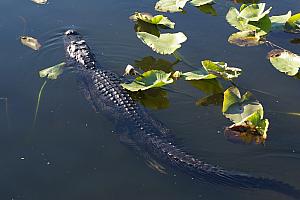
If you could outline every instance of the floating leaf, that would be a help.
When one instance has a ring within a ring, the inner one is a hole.
[[[285,73],[290,76],[293,76],[297,74],[299,70],[300,66],[300,56],[297,56],[299,55],[293,53],[286,50],[279,49],[275,49],[271,51],[270,51],[268,55],[268,57],[271,63],[275,68],[281,72]]]
[[[252,94],[249,92],[245,93],[242,97],[239,91],[236,87],[229,87],[224,93],[224,98],[222,111],[225,116],[235,123],[239,123],[258,110],[262,110],[263,108],[261,104],[256,100],[252,98]]]
[[[283,15],[275,16],[271,16],[270,19],[272,24],[272,28],[273,32],[275,30],[284,30],[284,27],[286,23],[291,16],[291,12],[290,10],[287,14]]]
[[[171,77],[170,79],[171,73],[168,73],[168,74],[163,71],[159,70],[152,70],[145,72],[136,78],[132,83],[126,84],[125,83],[121,84],[123,88],[132,91],[146,90],[151,88],[160,87],[161,87],[168,84],[173,83],[173,79]]]
[[[271,31],[272,25],[270,18],[269,19],[268,15],[266,15],[258,21],[249,21],[249,24],[255,26],[256,28],[257,26],[255,35],[258,36],[262,36],[266,35]]]
[[[161,54],[171,54],[176,50],[181,47],[181,43],[185,42],[187,39],[187,38],[182,32],[170,34],[171,33],[162,34],[158,37],[145,32],[138,32],[137,35],[138,38],[142,40],[142,42],[149,46],[154,51]]]
[[[155,10],[162,12],[182,12],[185,5],[189,0],[160,0],[156,3],[155,8]]]
[[[227,66],[227,63],[223,62],[214,62],[210,60],[205,60],[201,62],[203,67],[206,69],[209,74],[213,74],[226,80],[231,80],[238,77],[241,73],[242,70],[240,68],[230,67]]]
[[[57,77],[63,73],[63,67],[65,64],[65,62],[63,62],[61,63],[56,65],[42,70],[39,72],[39,76],[42,78],[47,77],[49,79],[53,79],[51,80],[57,79]]]
[[[165,26],[169,28],[174,29],[175,23],[171,21],[166,17],[162,15],[160,15],[152,16],[152,15],[147,13],[143,13],[135,12],[136,13],[129,18],[135,21],[140,20],[141,20],[147,23],[149,23],[151,24]]]
[[[209,14],[213,16],[217,16],[217,12],[216,11],[211,4],[207,4],[205,5],[199,6],[198,9],[202,12],[206,14]]]
[[[299,13],[297,14],[296,14],[290,17],[286,23],[285,26],[285,30],[289,32],[295,33],[299,33],[300,31],[300,13]]]
[[[248,30],[255,30],[256,28],[254,26],[250,25],[248,25],[248,20],[244,19],[242,19],[238,18],[239,14],[239,12],[236,8],[232,7],[231,7],[228,12],[226,16],[226,19],[229,24],[237,29],[241,31]]]
[[[186,72],[181,74],[182,78],[183,76],[185,80],[199,80],[214,79],[218,77],[212,74],[209,74],[207,71],[203,70],[194,70],[196,71]]]
[[[31,0],[34,2],[38,4],[46,4],[48,0]]]
[[[211,4],[215,2],[212,0],[191,0],[191,2],[190,2],[192,5],[197,7],[200,6],[208,4]]]
[[[256,36],[254,31],[240,31],[242,32],[237,32],[232,34],[228,39],[228,41],[229,43],[237,45],[242,47],[251,46],[256,46],[264,43],[264,42],[260,37]]]
[[[246,19],[250,21],[258,21],[266,15],[271,11],[272,7],[271,6],[268,10],[264,11],[266,4],[264,3],[261,3],[257,4],[251,4],[246,7],[239,13],[238,17]]]
[[[41,46],[41,45],[38,41],[38,40],[32,37],[28,36],[21,36],[20,39],[22,44],[33,49],[34,50],[39,50]]]

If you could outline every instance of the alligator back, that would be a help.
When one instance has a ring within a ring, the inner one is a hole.
[[[242,188],[255,188],[271,190],[282,193],[300,199],[299,191],[295,189],[291,186],[282,182],[266,178],[254,177],[244,173],[225,170],[207,163],[199,159],[177,147],[173,141],[171,133],[158,121],[154,119],[146,112],[142,106],[134,101],[130,96],[127,91],[120,86],[120,77],[112,71],[105,70],[99,65],[82,36],[74,30],[67,30],[64,35],[64,39],[66,55],[66,63],[73,66],[77,72],[80,84],[83,89],[85,96],[98,111],[103,113],[111,119],[122,125],[122,129],[135,144],[140,149],[161,162],[178,169],[185,173],[205,182],[215,183]]]

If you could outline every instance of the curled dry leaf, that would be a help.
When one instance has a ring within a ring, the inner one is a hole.
[[[28,36],[21,36],[20,39],[22,44],[28,47],[29,47],[34,50],[39,50],[41,48],[41,44],[38,41],[38,40],[32,37]]]

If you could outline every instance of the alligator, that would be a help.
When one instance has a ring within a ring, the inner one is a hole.
[[[300,200],[300,192],[292,186],[283,182],[268,178],[252,176],[241,172],[226,170],[220,167],[215,166],[197,158],[176,145],[176,140],[174,140],[174,134],[159,121],[150,116],[150,115],[144,107],[131,98],[130,94],[120,84],[123,78],[112,71],[104,68],[97,62],[95,56],[81,35],[76,30],[67,30],[63,35],[66,55],[66,63],[76,71],[79,85],[84,95],[94,108],[110,119],[116,122],[117,132],[126,136],[131,146],[133,146],[139,151],[165,165],[179,170],[201,181],[246,189],[262,189],[274,191],[293,197]]]

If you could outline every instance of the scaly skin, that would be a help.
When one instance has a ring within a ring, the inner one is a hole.
[[[136,103],[130,96],[127,91],[120,86],[120,79],[118,75],[111,71],[103,69],[97,62],[94,55],[91,53],[90,49],[80,34],[73,30],[67,30],[64,35],[64,39],[66,55],[66,63],[74,68],[78,73],[79,80],[85,96],[90,102],[96,110],[100,111],[110,118],[116,121],[118,125],[122,127],[121,134],[126,134],[140,150],[144,151],[159,161],[178,169],[200,180],[215,183],[242,188],[257,188],[271,190],[286,194],[295,198],[299,199],[299,192],[289,185],[275,180],[263,178],[257,178],[243,173],[225,170],[207,163],[180,149],[173,142],[172,135],[161,123],[154,119],[144,110],[142,106]]]

